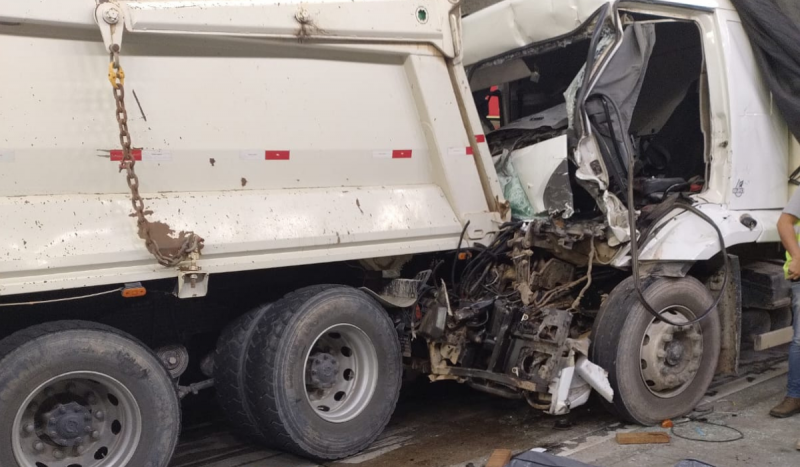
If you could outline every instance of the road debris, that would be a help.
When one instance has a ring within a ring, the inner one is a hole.
[[[630,433],[616,433],[616,439],[617,443],[622,445],[633,444],[665,444],[670,442],[670,438],[669,434],[661,432],[632,432]]]

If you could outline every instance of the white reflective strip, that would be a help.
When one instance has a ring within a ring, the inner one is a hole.
[[[241,160],[265,160],[265,150],[253,150],[244,150],[240,151],[239,156]]]
[[[155,161],[153,162],[172,161],[172,156],[169,151],[161,150],[154,150],[142,149],[142,161]]]
[[[15,158],[15,152],[10,150],[0,150],[0,162],[14,162]]]
[[[384,159],[391,159],[392,157],[392,150],[377,150],[372,152],[373,158]]]
[[[448,148],[447,153],[450,156],[463,156],[468,155],[469,150],[465,147],[452,147]]]

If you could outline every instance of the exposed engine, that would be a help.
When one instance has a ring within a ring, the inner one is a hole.
[[[594,246],[602,237],[602,228],[565,231],[548,218],[530,222],[506,223],[491,245],[459,250],[451,266],[449,279],[435,278],[431,270],[419,275],[419,301],[410,323],[412,342],[419,351],[423,341],[427,355],[418,353],[412,364],[435,380],[452,379],[467,383],[473,388],[508,398],[524,398],[535,407],[556,414],[568,412],[569,407],[585,402],[591,390],[590,384],[579,376],[572,377],[576,366],[584,369],[594,365],[587,361],[589,342],[587,337],[594,314],[587,309],[596,309],[600,299],[595,290],[587,294],[597,273],[593,268],[600,255]],[[568,262],[535,245],[560,245],[575,262]],[[590,382],[597,387],[609,384],[600,377]],[[601,392],[610,395],[610,387],[603,387]]]

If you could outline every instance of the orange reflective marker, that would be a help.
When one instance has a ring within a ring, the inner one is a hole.
[[[145,296],[147,292],[145,287],[144,287],[139,283],[135,283],[131,284],[126,284],[122,291],[122,298],[133,298]]]

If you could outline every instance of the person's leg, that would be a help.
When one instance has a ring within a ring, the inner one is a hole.
[[[793,320],[794,336],[789,348],[789,367],[787,391],[787,397],[800,398],[800,282],[792,282],[792,298]]]
[[[794,335],[789,348],[789,368],[786,398],[777,406],[770,411],[770,415],[775,417],[782,418],[790,416],[800,412],[800,282],[792,282],[792,302]]]

